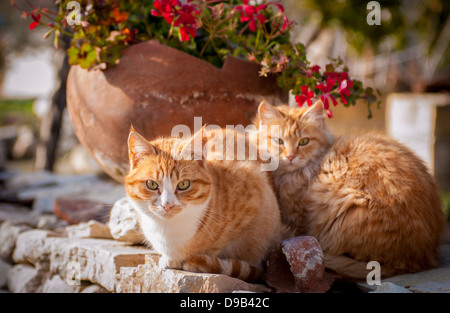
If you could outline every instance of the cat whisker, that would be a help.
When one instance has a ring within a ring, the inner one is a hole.
[[[197,220],[202,227],[204,228],[211,238],[214,238],[215,233],[211,227],[207,222],[206,224],[203,218],[198,218]]]

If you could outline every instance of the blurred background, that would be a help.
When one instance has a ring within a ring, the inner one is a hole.
[[[333,109],[334,118],[328,120],[329,127],[338,135],[370,130],[377,130],[388,134],[409,146],[423,158],[438,181],[447,209],[450,205],[450,38],[450,0],[400,0],[380,1],[380,25],[368,25],[368,16],[372,11],[372,7],[368,8],[369,1],[339,0],[282,0],[289,18],[298,22],[291,35],[292,41],[306,44],[309,61],[322,67],[332,58],[341,57],[350,69],[350,76],[362,81],[364,85],[379,89],[382,94],[381,105],[370,107],[374,117],[368,119],[368,105],[362,102],[350,108],[340,105]],[[101,173],[100,168],[79,143],[74,134],[70,119],[65,108],[65,80],[69,68],[65,54],[64,39],[59,50],[53,49],[52,40],[42,39],[46,30],[38,27],[32,32],[27,28],[31,20],[21,18],[22,13],[4,0],[0,2],[0,172],[47,170],[64,174]],[[54,1],[39,0],[41,7],[51,7]]]

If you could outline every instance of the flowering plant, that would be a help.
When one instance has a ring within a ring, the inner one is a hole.
[[[97,67],[104,69],[119,63],[122,49],[130,45],[151,39],[156,39],[165,44],[205,60],[220,67],[227,56],[246,58],[261,65],[260,76],[276,75],[279,86],[293,93],[299,106],[305,103],[312,106],[312,101],[318,99],[322,100],[329,117],[333,116],[329,104],[337,105],[339,98],[345,106],[355,105],[357,99],[366,99],[371,117],[370,105],[377,100],[371,88],[362,89],[362,83],[349,77],[348,70],[339,59],[333,60],[323,70],[317,65],[311,65],[307,58],[303,44],[292,45],[289,40],[289,31],[294,25],[286,16],[282,5],[275,0],[133,0],[129,1],[115,0],[77,0],[78,8],[72,6],[75,1],[63,0],[55,0],[59,12],[53,12],[48,9],[33,6],[30,0],[25,0],[29,9],[20,8],[16,1],[12,1],[14,5],[23,11],[22,17],[31,17],[30,31],[39,25],[49,28],[45,38],[54,33],[55,47],[59,48],[59,37],[64,34],[72,37],[68,52],[70,65],[78,65],[87,69]]]

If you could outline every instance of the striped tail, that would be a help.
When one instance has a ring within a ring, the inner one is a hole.
[[[262,267],[256,266],[242,260],[236,259],[222,259],[214,255],[200,254],[189,258],[188,260],[183,263],[183,270],[200,273],[208,273],[221,274],[241,279],[249,283],[256,282],[261,276],[263,272]]]

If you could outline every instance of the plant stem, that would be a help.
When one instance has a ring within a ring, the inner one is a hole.
[[[58,29],[62,32],[61,33],[70,37],[71,37],[75,36],[73,34],[66,31],[62,28],[60,28]]]
[[[261,31],[262,30],[258,29],[255,41],[255,51],[258,51],[259,41],[261,33]]]
[[[206,48],[211,40],[212,39],[212,35],[211,34],[208,38],[208,39],[202,49],[199,55],[199,58],[201,58],[206,49]]]
[[[221,55],[220,54],[216,46],[215,46],[213,38],[211,36],[211,44],[214,50],[217,55]]]

